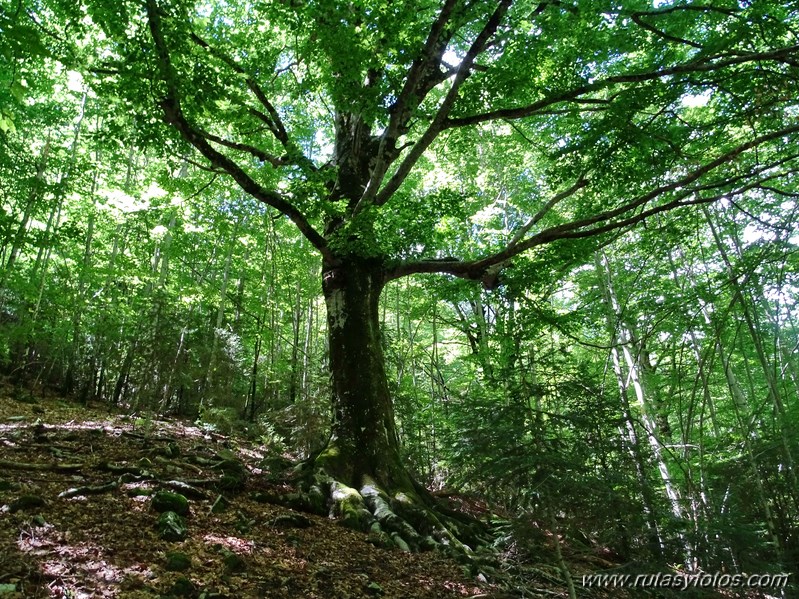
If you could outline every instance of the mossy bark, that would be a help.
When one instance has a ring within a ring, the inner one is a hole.
[[[461,541],[474,543],[480,526],[478,522],[438,507],[427,490],[415,481],[403,465],[385,369],[379,318],[379,300],[384,281],[384,273],[379,263],[366,260],[348,260],[324,267],[323,289],[327,307],[333,416],[330,439],[326,447],[302,468],[306,486],[298,502],[315,511],[326,511],[347,526],[374,534],[385,534],[399,549],[424,550],[439,545],[448,545],[460,551],[468,550]]]
[[[402,465],[392,403],[386,378],[379,319],[379,300],[383,285],[383,272],[379,264],[362,261],[351,260],[325,270],[323,284],[327,310],[333,409],[332,433],[328,446],[317,458],[317,462],[345,484],[358,488],[364,476],[412,491],[413,483]]]

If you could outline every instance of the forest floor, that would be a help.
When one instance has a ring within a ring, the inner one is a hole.
[[[293,511],[269,500],[290,489],[285,481],[270,477],[265,465],[269,461],[255,442],[213,433],[193,425],[176,421],[142,420],[109,413],[105,406],[84,406],[55,397],[23,395],[5,384],[0,387],[0,599],[192,597],[198,599],[278,598],[343,599],[374,597],[420,599],[534,597],[569,597],[556,568],[548,578],[544,568],[533,592],[526,587],[510,593],[474,576],[439,552],[412,554],[374,544],[368,536],[342,527],[331,520]],[[185,534],[177,524],[164,532],[156,529],[159,516],[154,493],[159,490],[179,492],[189,498]],[[599,570],[596,564],[569,563],[575,574]],[[578,596],[629,596],[618,592],[606,595],[595,589],[579,589]],[[230,464],[241,464],[242,480],[230,476]]]

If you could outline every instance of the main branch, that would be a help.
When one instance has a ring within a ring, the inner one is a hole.
[[[245,192],[265,204],[275,208],[291,219],[301,232],[325,258],[333,259],[323,236],[317,232],[302,212],[277,192],[266,189],[258,183],[234,161],[211,145],[204,134],[190,123],[182,111],[176,76],[167,44],[164,37],[159,8],[155,0],[147,0],[147,11],[150,33],[154,42],[162,81],[166,87],[167,93],[160,103],[165,122],[173,126],[180,134],[182,138],[196,148],[214,166],[230,175]]]
[[[378,205],[385,204],[405,180],[418,160],[443,129],[448,116],[459,96],[461,86],[471,73],[472,67],[478,55],[482,53],[495,33],[513,0],[502,0],[497,7],[471,45],[460,65],[450,88],[432,120],[425,131],[413,146],[394,174],[376,196],[374,203]]]
[[[501,250],[479,259],[470,261],[452,260],[425,260],[401,262],[387,272],[386,278],[390,280],[417,273],[445,273],[468,279],[478,280],[483,279],[495,269],[527,250],[559,240],[591,237],[632,226],[654,215],[690,205],[710,203],[724,197],[733,197],[757,188],[762,184],[797,172],[799,168],[791,166],[799,157],[793,154],[767,164],[762,164],[744,176],[739,175],[702,185],[693,185],[703,178],[735,160],[748,151],[757,149],[770,142],[782,139],[786,146],[796,142],[789,137],[799,133],[799,125],[794,125],[761,136],[739,145],[713,160],[698,167],[686,175],[668,184],[661,185],[614,208],[599,212],[592,216],[547,228],[518,242],[518,235]],[[582,186],[579,181],[565,192],[556,196],[546,204],[553,207],[564,194],[576,192]],[[646,207],[652,202],[669,194],[673,194],[669,200],[657,205]],[[703,197],[700,192],[721,189],[721,193]],[[781,173],[773,173],[774,168],[785,167]],[[732,189],[722,189],[732,185]],[[523,230],[529,229],[526,224]]]
[[[431,90],[444,79],[440,67],[445,49],[454,32],[454,28],[450,26],[450,20],[460,0],[446,0],[436,20],[433,24],[421,53],[412,63],[405,78],[404,85],[396,100],[389,109],[389,122],[380,138],[376,159],[370,178],[362,196],[355,208],[355,212],[373,200],[396,153],[396,143],[399,137],[406,132],[413,110],[417,108]]]

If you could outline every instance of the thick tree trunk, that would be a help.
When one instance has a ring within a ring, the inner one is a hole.
[[[323,271],[323,288],[327,311],[333,407],[332,435],[327,448],[319,457],[323,466],[344,483],[359,489],[371,479],[392,489],[412,490],[414,486],[401,463],[392,402],[387,382],[379,321],[379,300],[384,281],[381,265],[362,261],[347,261]]]
[[[387,381],[380,331],[379,300],[385,277],[380,262],[349,258],[323,268],[323,289],[327,310],[333,416],[330,439],[326,447],[302,469],[308,475],[306,491],[299,502],[315,511],[327,509],[346,526],[367,531],[404,550],[425,549],[441,544],[461,552],[469,550],[463,542],[471,544],[484,542],[482,523],[437,504],[425,488],[416,482],[402,464],[392,402]]]

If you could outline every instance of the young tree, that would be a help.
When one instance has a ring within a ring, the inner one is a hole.
[[[73,15],[74,27],[102,26],[87,67],[97,75],[97,91],[135,108],[142,136],[162,140],[176,158],[187,151],[156,128],[162,119],[205,159],[197,166],[230,177],[243,191],[288,217],[321,255],[329,341],[333,413],[332,434],[325,450],[315,457],[312,480],[324,484],[345,517],[364,527],[376,518],[414,543],[419,538],[392,513],[398,508],[421,529],[440,526],[430,500],[402,464],[384,363],[377,308],[386,282],[418,273],[439,273],[498,286],[506,269],[528,274],[554,253],[567,258],[588,247],[570,240],[594,238],[594,246],[656,214],[748,194],[790,189],[799,167],[797,104],[793,87],[798,75],[797,14],[778,1],[662,4],[624,2],[625,8],[602,0],[466,2],[292,1],[230,3],[183,0],[87,2],[90,20]]]

